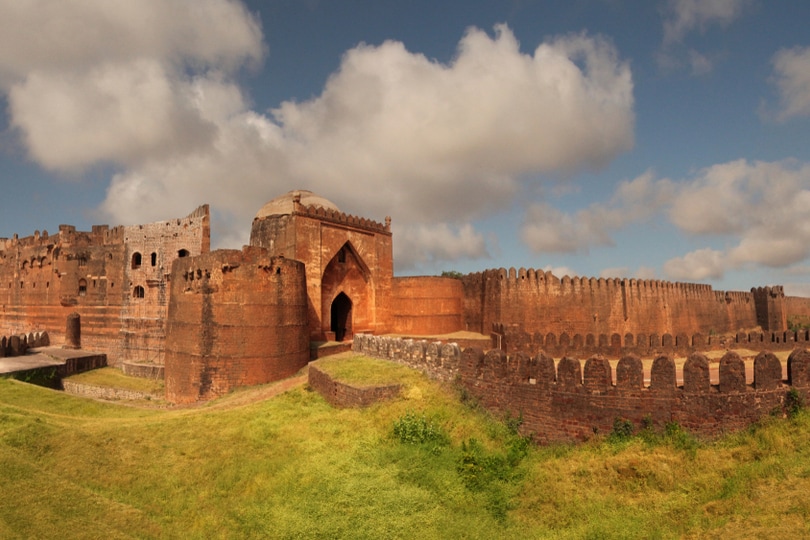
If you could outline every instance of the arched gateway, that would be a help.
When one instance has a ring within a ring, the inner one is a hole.
[[[352,301],[345,293],[341,292],[333,301],[330,309],[331,331],[334,333],[336,341],[342,341],[347,338],[351,338],[352,332]]]
[[[267,203],[258,212],[253,222],[250,242],[252,246],[265,248],[273,255],[301,261],[305,266],[308,302],[308,315],[311,340],[348,340],[357,332],[384,333],[391,328],[391,303],[393,272],[393,263],[390,218],[383,224],[343,213],[331,202],[308,191],[299,190],[290,192]]]

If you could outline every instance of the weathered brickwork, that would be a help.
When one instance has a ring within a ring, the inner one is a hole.
[[[290,193],[277,199],[288,204],[275,211],[283,213],[256,216],[252,225],[250,245],[267,248],[271,254],[302,261],[306,271],[306,284],[309,303],[308,316],[311,339],[316,340],[350,340],[353,333],[364,331],[383,333],[390,331],[393,269],[392,240],[389,220],[384,224],[346,214],[331,208],[303,204],[300,196],[310,193],[302,191]]]
[[[787,329],[786,322],[787,309],[782,287],[753,288],[751,292],[733,292],[715,291],[708,285],[677,283],[649,280],[564,277],[560,279],[549,272],[513,268],[487,271],[464,276],[465,311],[464,318],[466,329],[488,332],[493,323],[515,325],[532,335],[538,332],[551,332],[557,335],[617,335],[634,334],[661,335],[731,333],[760,326],[763,331],[783,331]]]
[[[30,332],[32,333],[10,336],[3,336],[0,340],[0,357],[12,357],[25,355],[29,348],[45,347],[50,345],[50,338],[48,332]]]
[[[173,265],[166,341],[165,380],[167,399],[173,402],[188,402],[214,398],[239,387],[266,383],[293,375],[308,363],[310,355],[305,274],[302,262],[280,257],[271,257],[264,248],[246,247],[241,250],[219,250],[196,257],[180,259]]]
[[[733,348],[756,350],[791,350],[799,344],[810,344],[810,334],[807,330],[797,331],[763,332],[739,332],[733,336],[720,335],[686,334],[626,334],[622,336],[618,334],[583,335],[579,334],[572,335],[537,332],[531,335],[517,327],[494,324],[491,333],[491,347],[496,348],[508,353],[523,352],[532,354],[542,350],[555,357],[571,354],[582,357],[597,354],[602,354],[614,358],[629,354],[648,356],[659,354],[670,354],[687,355],[691,352]]]
[[[163,399],[163,396],[146,392],[116,388],[95,386],[76,382],[67,379],[62,381],[63,389],[66,392],[74,395],[96,399],[111,400],[156,400]]]
[[[400,384],[388,385],[354,386],[334,379],[327,373],[319,368],[316,362],[309,366],[308,375],[308,382],[311,388],[323,396],[325,400],[333,406],[341,408],[363,408],[379,402],[395,398],[400,394],[401,388]]]
[[[401,277],[393,279],[392,309],[392,320],[391,329],[393,333],[413,335],[445,334],[464,329],[463,317],[464,309],[464,293],[462,283],[459,279],[436,277]]]
[[[202,206],[184,218],[145,225],[109,227],[105,225],[94,226],[90,232],[81,232],[68,225],[61,225],[57,234],[50,235],[45,231],[23,238],[0,239],[0,302],[3,310],[0,314],[0,333],[13,334],[28,330],[47,331],[56,344],[64,341],[67,316],[74,312],[80,314],[82,323],[82,347],[107,352],[110,364],[117,365],[126,359],[161,363],[167,305],[166,281],[173,260],[182,255],[197,255],[209,249],[210,235],[208,206]]]
[[[538,442],[581,441],[600,433],[610,433],[616,419],[630,420],[636,429],[648,424],[660,429],[673,421],[695,433],[712,436],[742,428],[784,406],[786,393],[793,387],[806,399],[810,390],[810,351],[797,348],[789,357],[787,366],[788,380],[782,380],[782,364],[772,353],[762,350],[754,360],[754,381],[749,385],[746,381],[744,362],[735,351],[729,351],[719,362],[719,384],[711,385],[708,359],[700,353],[692,353],[683,366],[681,376],[683,383],[679,387],[675,362],[670,356],[660,355],[652,364],[649,381],[645,382],[643,366],[638,356],[630,354],[621,358],[615,368],[615,381],[611,365],[605,357],[591,356],[583,365],[579,359],[564,356],[557,363],[543,351],[533,356],[522,352],[509,355],[497,348],[486,352],[478,348],[467,348],[462,353],[456,348],[434,343],[362,335],[355,336],[354,349],[361,353],[402,363],[421,370],[438,379],[457,381],[489,409],[499,414],[522,415],[522,431],[534,434]]]

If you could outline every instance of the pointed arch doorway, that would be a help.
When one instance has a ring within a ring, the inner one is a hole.
[[[341,292],[336,296],[331,305],[331,331],[334,332],[335,340],[339,342],[344,340],[349,335],[351,335],[352,321],[352,301],[345,293]]]

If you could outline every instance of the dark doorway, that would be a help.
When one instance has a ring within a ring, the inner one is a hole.
[[[335,333],[335,338],[338,342],[343,341],[347,334],[351,333],[351,318],[352,302],[345,293],[341,292],[333,301],[331,307],[331,331]]]

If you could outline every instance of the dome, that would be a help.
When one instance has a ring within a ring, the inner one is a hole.
[[[256,214],[256,218],[262,218],[274,215],[287,215],[292,213],[294,208],[294,198],[300,195],[300,203],[304,206],[314,206],[339,212],[338,207],[328,200],[321,197],[307,190],[294,190],[273,199],[265,204]]]

